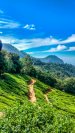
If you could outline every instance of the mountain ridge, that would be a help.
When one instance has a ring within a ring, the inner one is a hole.
[[[63,64],[65,62],[63,60],[58,57],[54,55],[50,55],[48,56],[44,57],[46,58],[40,58],[41,61],[45,63],[54,63]]]
[[[36,60],[46,63],[54,63],[63,64],[64,63],[63,60],[58,57],[54,55],[50,55],[44,58],[38,58],[32,57],[30,58],[34,58],[35,61],[38,61]],[[18,49],[12,45],[8,43],[2,43],[2,50],[6,50],[7,52],[14,53],[18,54],[21,58],[26,56],[28,54],[24,53],[26,52],[20,51]]]
[[[23,52],[18,50],[17,48],[12,45],[8,43],[2,43],[2,50],[6,50],[8,52],[18,54],[21,58],[26,56],[27,54]]]

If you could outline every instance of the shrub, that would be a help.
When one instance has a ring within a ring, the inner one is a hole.
[[[65,115],[64,119],[61,115],[57,116],[58,115],[54,113],[53,109],[47,106],[48,105],[44,105],[44,106],[39,108],[38,106],[34,106],[30,104],[28,104],[24,106],[17,107],[8,112],[6,116],[3,120],[0,121],[0,132],[3,133],[67,133],[74,132],[74,125],[72,121],[71,122],[70,117],[68,117]]]

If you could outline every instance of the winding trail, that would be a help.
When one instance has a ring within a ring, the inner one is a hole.
[[[37,81],[33,79],[32,79],[29,85],[29,90],[28,94],[29,100],[33,103],[37,102],[36,101],[36,98],[34,88],[34,83]]]
[[[0,112],[0,117],[1,119],[4,115],[4,113],[2,112]]]
[[[34,85],[36,81],[35,79],[31,79],[30,83],[29,84],[29,90],[28,94],[29,100],[33,103],[37,102],[36,101],[36,98],[34,89]],[[47,95],[48,95],[49,92],[53,90],[49,89],[48,90],[44,95],[45,99],[47,103],[51,103],[50,102]]]
[[[48,102],[49,104],[49,100],[47,94],[44,94],[47,104]]]
[[[45,98],[47,103],[51,103],[50,102],[47,95],[49,95],[47,94],[53,90],[51,89],[50,87],[44,95]]]

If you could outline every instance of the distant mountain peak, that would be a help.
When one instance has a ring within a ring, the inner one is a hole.
[[[57,57],[56,58],[58,57],[55,55],[49,55],[44,58],[46,58],[55,57],[53,58]]]
[[[63,64],[64,63],[62,59],[61,59],[55,55],[50,55],[44,58],[40,58],[41,61],[45,63],[52,63]]]
[[[20,51],[16,48],[10,44],[8,43],[2,43],[2,50],[5,50],[10,53],[14,53],[20,55],[18,56],[23,57],[27,54],[25,53]]]

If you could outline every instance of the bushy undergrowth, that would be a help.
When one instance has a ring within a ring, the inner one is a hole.
[[[4,76],[0,79],[0,110],[2,109],[11,107],[16,106],[17,103],[23,104],[26,100],[27,99],[28,101],[27,97],[28,93],[28,84],[27,84],[30,79],[28,76],[15,75],[6,73],[7,74],[2,75]]]
[[[34,89],[36,97],[36,103],[32,105],[28,99],[28,83],[31,79],[32,78],[25,75],[11,74],[6,73],[3,76],[0,80],[0,111],[4,113],[4,117],[0,118],[0,133],[75,133],[75,96],[61,91],[56,89],[53,89],[47,85],[43,83],[38,80],[36,80],[36,82],[34,86]],[[49,89],[53,91],[48,92],[47,97],[48,95],[49,103],[47,103],[47,102],[44,95]]]
[[[49,90],[51,90],[51,87],[46,84],[43,83],[38,80],[37,81],[35,84],[35,88],[36,88],[43,92],[44,93],[45,93]]]
[[[56,89],[55,88],[52,92],[48,93],[48,97],[50,102],[52,103],[53,107],[60,111],[63,111],[67,113],[68,115],[70,112],[71,117],[72,116],[75,116],[75,96],[61,91]],[[74,117],[74,118],[75,118],[75,117]]]
[[[8,112],[5,118],[0,121],[0,133],[74,133],[75,131],[74,127],[74,123],[71,121],[70,117],[65,115],[64,118],[61,114],[57,115],[52,108],[47,105],[43,105],[42,108],[40,105],[40,107],[35,105],[27,104],[28,105],[19,106],[13,109]]]

